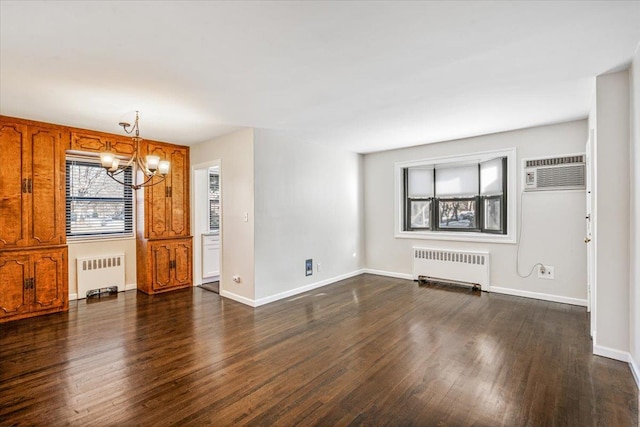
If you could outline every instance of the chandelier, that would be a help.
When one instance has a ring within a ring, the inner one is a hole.
[[[124,122],[119,123],[127,135],[134,133],[132,137],[135,147],[134,155],[127,161],[121,163],[121,159],[109,152],[100,153],[101,165],[106,171],[107,175],[120,184],[136,190],[143,187],[149,187],[164,181],[170,169],[170,162],[166,160],[161,160],[157,155],[146,155],[144,161],[139,153],[140,143],[143,139],[139,137],[139,113],[137,110],[135,120],[133,127],[130,123]],[[138,184],[138,174],[135,174],[132,183],[125,182],[122,175],[127,168],[134,165],[142,174],[142,182]],[[153,177],[159,177],[154,181]]]

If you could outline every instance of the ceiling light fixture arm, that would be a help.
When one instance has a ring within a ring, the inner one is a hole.
[[[101,153],[100,157],[102,166],[106,171],[108,176],[120,184],[136,190],[143,187],[149,187],[158,184],[164,180],[169,172],[170,162],[166,160],[161,160],[159,156],[153,155],[146,155],[146,162],[140,155],[140,143],[143,139],[139,137],[139,114],[136,110],[136,116],[133,128],[129,123],[121,122],[119,124],[127,134],[131,134],[135,132],[135,136],[132,137],[135,147],[134,155],[124,164],[120,165],[120,159],[111,153]],[[141,172],[144,177],[141,183],[137,182],[137,173],[132,183],[127,183],[122,180],[116,178],[119,174],[135,164],[137,170]],[[154,182],[153,177],[159,177]]]

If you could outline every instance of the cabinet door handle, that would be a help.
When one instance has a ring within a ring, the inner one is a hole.
[[[22,180],[22,193],[27,193],[27,180],[26,178]]]
[[[30,193],[32,193],[32,187],[33,189],[32,183],[33,183],[31,178],[29,178],[27,179],[28,193],[32,194]]]
[[[168,186],[170,187],[167,187],[168,191],[168,197],[172,197],[172,187]]]

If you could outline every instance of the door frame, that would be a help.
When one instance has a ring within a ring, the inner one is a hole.
[[[592,241],[595,235],[594,231],[596,220],[594,189],[595,166],[593,159],[595,140],[595,133],[593,129],[590,129],[588,139],[585,146],[586,160],[586,170],[585,233],[585,242],[587,246],[587,309],[590,314],[590,334],[593,340],[595,338],[597,309],[596,302],[596,294],[597,290],[596,281],[595,250],[595,243]]]
[[[219,235],[220,249],[219,262],[220,266],[219,281],[219,292],[222,293],[223,287],[223,269],[224,247],[223,228],[224,224],[223,217],[224,206],[223,199],[223,187],[222,164],[221,158],[215,160],[191,165],[191,227],[191,233],[194,238],[193,253],[193,286],[197,286],[202,284],[202,246],[200,232],[197,228],[199,219],[204,215],[204,210],[200,213],[196,207],[196,190],[197,186],[196,175],[203,171],[207,172],[210,167],[218,167],[220,184],[220,220]]]

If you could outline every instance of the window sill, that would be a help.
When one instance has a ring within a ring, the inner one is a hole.
[[[92,236],[88,237],[67,237],[67,244],[69,245],[89,243],[97,243],[109,241],[127,241],[131,240],[135,241],[137,237],[133,236],[107,236],[101,237]]]
[[[509,235],[498,235],[474,233],[456,232],[426,232],[413,231],[409,232],[395,232],[395,238],[411,239],[430,240],[456,241],[471,242],[493,243],[500,244],[515,244],[516,242],[515,238]]]

